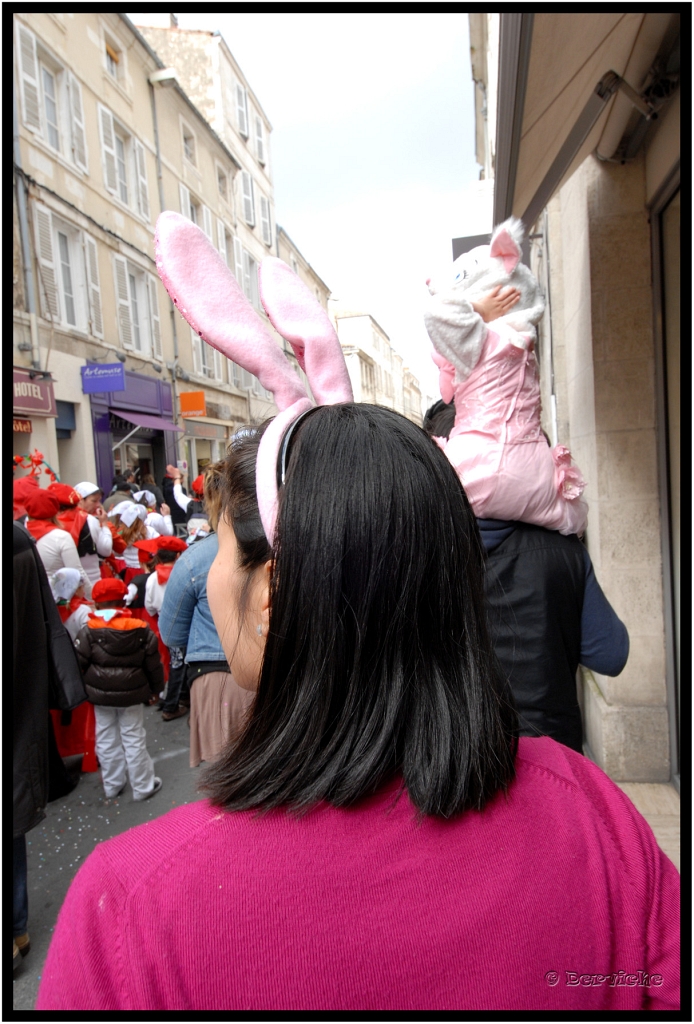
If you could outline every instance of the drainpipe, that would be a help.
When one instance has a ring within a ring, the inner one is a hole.
[[[31,249],[29,241],[29,230],[27,214],[26,187],[22,174],[17,172],[16,176],[19,229],[22,254],[26,300],[30,321],[30,327],[32,362],[32,368],[40,370],[40,357],[33,274]],[[19,139],[15,79],[13,74],[13,158],[16,166],[21,172],[21,157]]]
[[[163,186],[163,178],[155,94],[155,89],[152,81],[148,78],[152,112],[157,174],[157,182],[160,207],[160,214],[165,208]],[[177,331],[174,306],[169,295],[169,302],[173,341],[174,359],[170,367],[173,402],[173,421],[178,426],[177,393],[177,388],[176,384],[179,352],[178,347]],[[180,456],[179,445],[179,436],[177,432],[174,437],[174,444],[177,462]]]

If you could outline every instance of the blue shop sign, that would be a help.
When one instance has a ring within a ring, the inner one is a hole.
[[[94,364],[81,367],[82,383],[82,390],[84,394],[88,394],[104,392],[118,392],[126,389],[125,370],[123,363],[118,362],[114,364]]]

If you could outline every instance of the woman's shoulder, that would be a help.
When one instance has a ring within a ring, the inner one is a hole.
[[[174,808],[160,817],[144,823],[126,831],[100,844],[87,859],[80,870],[82,884],[89,887],[91,879],[97,882],[106,870],[124,891],[129,891],[144,881],[146,876],[160,871],[162,863],[176,857],[183,847],[195,847],[222,814],[205,799]]]

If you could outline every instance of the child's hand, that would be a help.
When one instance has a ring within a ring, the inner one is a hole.
[[[488,323],[508,313],[520,298],[520,290],[508,285],[502,294],[502,286],[500,285],[478,300],[471,302],[472,307],[482,318],[484,322]]]
[[[166,516],[170,514],[170,508],[167,504],[163,503],[161,503],[160,508],[160,513],[162,516]]]

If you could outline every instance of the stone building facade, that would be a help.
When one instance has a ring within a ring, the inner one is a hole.
[[[267,172],[257,165],[264,187],[244,197],[243,177],[248,160],[246,148],[228,134],[224,140],[210,125],[173,74],[125,15],[17,13],[14,18],[15,66],[15,200],[13,214],[13,358],[16,382],[14,453],[20,456],[37,447],[61,478],[71,482],[90,477],[109,489],[113,473],[133,464],[161,479],[167,461],[184,461],[192,475],[222,452],[230,432],[244,422],[260,422],[276,409],[260,383],[200,341],[174,309],[154,268],[153,237],[155,220],[162,209],[174,209],[195,220],[221,253],[252,303],[259,308],[255,270],[260,259],[274,248],[272,195]],[[110,392],[84,392],[81,370],[90,364],[124,365],[126,386]],[[31,388],[52,397],[53,405],[19,398],[30,373]],[[269,158],[269,127],[254,97],[252,111],[262,114],[266,165]]]
[[[379,405],[397,411],[421,426],[422,422],[422,396],[418,381],[408,368],[404,366],[402,357],[396,352],[387,334],[370,314],[350,311],[331,303],[331,316],[344,352],[355,401]]]
[[[617,781],[679,783],[680,520],[679,289],[680,148],[679,15],[667,14],[594,14],[514,16],[469,15],[486,23],[470,36],[485,41],[486,53],[501,52],[508,65],[515,51],[517,72],[512,80],[487,63],[501,110],[485,109],[490,125],[506,123],[507,137],[495,137],[495,220],[536,210],[526,226],[531,237],[530,264],[544,287],[547,305],[539,340],[544,427],[554,443],[567,444],[583,471],[590,510],[585,540],[602,587],[630,633],[630,656],[625,670],[615,679],[582,670],[577,684],[584,717],[587,753]],[[611,68],[640,96],[643,111],[619,90],[589,127],[585,112],[594,84]],[[570,129],[582,116],[588,129],[581,147],[568,154]],[[565,168],[553,184],[549,171],[563,144]],[[539,130],[546,150],[525,150]],[[544,111],[549,120],[537,126]],[[485,65],[477,52],[476,67]]]

